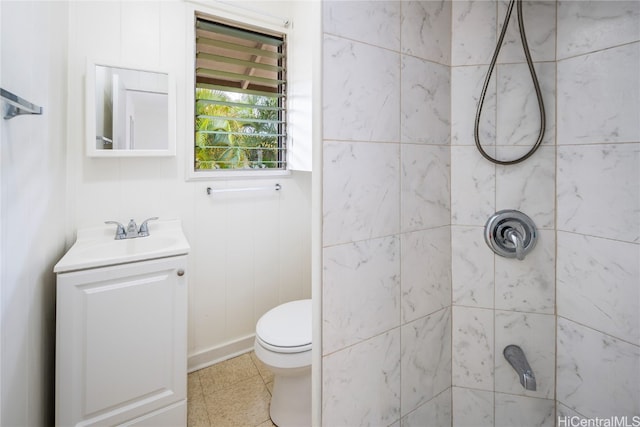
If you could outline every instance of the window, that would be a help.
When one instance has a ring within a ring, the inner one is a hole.
[[[195,171],[226,170],[286,170],[286,66],[286,45],[284,35],[235,26],[198,15],[196,19],[195,104]]]

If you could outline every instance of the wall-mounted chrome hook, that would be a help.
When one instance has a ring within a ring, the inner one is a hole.
[[[516,258],[522,261],[528,253],[534,248],[537,240],[537,229],[531,218],[519,211],[515,210],[502,210],[490,217],[485,226],[484,235],[487,245],[498,255],[509,258]]]

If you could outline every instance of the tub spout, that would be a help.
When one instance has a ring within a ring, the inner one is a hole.
[[[536,391],[536,380],[522,349],[516,345],[509,345],[502,351],[505,358],[518,374],[521,385],[527,390]]]

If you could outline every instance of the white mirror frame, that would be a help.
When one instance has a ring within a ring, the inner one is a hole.
[[[100,61],[88,60],[87,62],[85,80],[85,121],[86,155],[89,157],[167,157],[176,155],[176,89],[175,80],[173,74],[165,70],[144,69],[139,67]],[[96,66],[110,67],[166,74],[168,78],[168,116],[167,125],[168,141],[168,148],[155,150],[149,149],[115,150],[100,150],[96,148],[96,91],[95,87],[96,81]]]

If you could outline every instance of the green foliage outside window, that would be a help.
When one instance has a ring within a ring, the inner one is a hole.
[[[279,169],[285,168],[278,141],[282,138],[279,102],[278,97],[272,97],[196,88],[195,170],[262,168]]]

